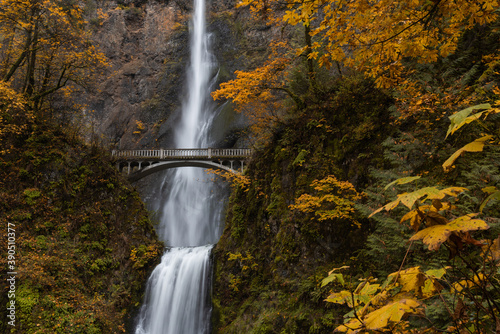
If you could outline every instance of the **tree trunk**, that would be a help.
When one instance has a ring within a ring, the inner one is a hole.
[[[27,30],[29,31],[26,31],[26,41],[22,52],[19,56],[17,60],[12,64],[9,70],[3,79],[4,82],[8,82],[19,68],[24,60],[28,54],[31,46],[32,41],[31,36],[31,30]]]
[[[311,91],[315,92],[317,89],[317,85],[315,77],[314,65],[314,61],[310,56],[310,55],[312,51],[312,39],[310,34],[311,30],[310,28],[310,24],[304,24],[305,41],[307,46],[306,55],[305,53],[307,64],[308,75],[309,83],[309,87]]]
[[[38,38],[39,23],[38,19],[35,23],[35,26],[33,35],[33,39],[31,45],[32,45],[30,55],[28,59],[28,65],[26,77],[26,84],[25,93],[29,98],[33,95],[35,88],[35,78],[34,78],[36,63],[37,50]]]

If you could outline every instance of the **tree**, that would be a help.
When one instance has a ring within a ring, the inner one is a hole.
[[[90,42],[88,32],[86,32],[82,9],[77,2],[72,1],[42,0],[0,0],[0,80],[9,83],[17,91],[25,95],[34,109],[39,110],[48,96],[72,84],[86,86],[99,69],[106,65],[105,57]]]
[[[467,1],[436,0],[430,1],[424,0],[402,1],[383,0],[379,1],[362,0],[352,1],[335,0],[301,1],[288,1],[286,11],[282,18],[284,22],[294,25],[301,23],[307,26],[317,22],[310,30],[310,35],[320,37],[321,43],[316,43],[310,57],[319,59],[320,65],[330,66],[333,61],[338,61],[347,66],[361,71],[376,79],[380,87],[391,87],[403,80],[403,75],[408,73],[404,68],[410,58],[419,63],[433,63],[440,57],[445,57],[455,51],[458,42],[464,31],[478,25],[490,24],[498,19],[498,0],[489,0]],[[245,3],[255,7],[255,1],[244,1]],[[321,48],[325,51],[320,55]]]
[[[17,93],[13,90],[4,82],[0,82],[0,142],[2,143],[2,147],[0,150],[0,156],[8,154],[14,145],[15,138],[23,133],[29,126],[29,125],[33,120],[33,114],[28,110],[26,110],[26,102],[23,96]]]
[[[397,199],[374,211],[373,215],[385,210],[389,212],[402,204],[411,210],[399,220],[415,233],[409,238],[410,244],[399,270],[380,281],[372,277],[364,278],[360,284],[353,284],[348,275],[340,273],[341,268],[333,269],[323,281],[323,286],[331,283],[348,290],[333,291],[325,301],[338,304],[346,304],[351,310],[344,318],[344,324],[337,328],[338,332],[355,333],[396,331],[400,333],[440,332],[467,333],[487,333],[496,332],[500,329],[499,278],[498,268],[500,264],[500,238],[497,233],[480,233],[491,228],[496,217],[485,215],[479,219],[488,202],[500,200],[500,191],[493,185],[482,189],[487,196],[479,207],[479,212],[465,212],[457,204],[459,198],[469,198],[473,196],[460,196],[468,188],[460,187],[443,188],[431,186],[399,194]],[[472,122],[481,123],[488,136],[481,144],[471,144],[481,146],[471,150],[460,149],[442,165],[447,171],[460,154],[466,151],[481,152],[485,143],[494,147],[499,147],[500,139],[494,128],[487,126],[485,117],[500,113],[500,108],[484,104],[465,109],[452,115],[448,135],[452,134],[465,125]],[[449,259],[437,268],[429,268],[426,263],[404,269],[413,244],[420,241],[432,252],[427,254],[427,263],[438,257],[437,252],[443,248],[448,249]],[[421,178],[417,176],[399,179],[387,185],[386,189],[391,186],[410,183]],[[483,238],[476,240],[475,234]],[[499,211],[491,210],[492,215]]]
[[[484,97],[478,91],[461,89],[453,86],[461,82],[455,77],[442,78],[440,82],[430,82],[424,78],[437,68],[428,68],[453,55],[468,33],[478,40],[487,40],[485,34],[498,41],[499,4],[497,0],[480,0],[476,1],[460,0],[414,0],[410,1],[396,0],[357,0],[353,1],[337,0],[290,0],[284,1],[262,0],[242,0],[238,6],[248,6],[255,17],[259,16],[270,24],[284,27],[297,26],[304,29],[304,41],[299,45],[290,46],[286,73],[291,73],[296,65],[295,58],[306,59],[310,90],[313,94],[321,86],[317,81],[317,69],[322,67],[329,68],[336,64],[337,74],[341,76],[344,68],[358,71],[374,79],[378,87],[389,88],[394,91],[402,118],[424,111],[436,114],[434,119],[440,119],[451,106],[471,104]],[[266,70],[270,66],[269,62],[250,72],[237,72],[237,79],[222,87],[213,96],[231,98],[238,105],[248,102],[246,91],[251,88],[256,97],[258,90],[269,95],[269,88],[260,78],[272,79],[274,72]],[[478,84],[486,91],[490,91],[490,80],[500,65],[498,43],[494,42],[466,61],[468,68],[483,73]],[[290,87],[291,75],[282,75],[282,87]]]
[[[268,129],[276,125],[283,116],[283,112],[284,106],[282,93],[284,93],[292,99],[298,107],[302,107],[303,101],[292,90],[289,86],[287,80],[288,73],[292,59],[290,52],[290,47],[287,42],[281,41],[271,44],[271,52],[266,63],[262,66],[248,72],[240,71],[235,71],[236,79],[221,84],[219,89],[211,94],[214,99],[231,99],[236,106],[236,111],[245,113],[248,117],[252,128],[252,132],[264,135],[269,133]]]

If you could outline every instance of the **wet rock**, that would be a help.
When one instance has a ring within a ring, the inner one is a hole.
[[[122,0],[118,1],[95,2],[104,14],[101,24],[95,28],[94,40],[108,58],[110,66],[93,91],[82,94],[78,103],[85,104],[94,112],[89,113],[87,122],[94,124],[94,130],[98,132],[106,144],[122,149],[161,147],[171,147],[176,120],[181,109],[185,88],[186,69],[189,61],[189,23],[192,0],[151,1],[141,0]],[[207,28],[211,35],[211,47],[218,65],[218,70],[213,89],[223,82],[234,78],[234,71],[247,69],[267,54],[265,46],[274,33],[264,26],[259,28],[248,23],[248,14],[243,10],[234,8],[234,2],[227,0],[214,0],[209,3],[210,8],[207,20]],[[224,119],[227,126],[214,128],[217,133],[213,140],[220,143],[227,137],[226,143],[236,143],[235,134],[240,133],[242,117],[230,116],[226,109]],[[213,107],[223,110],[224,101]],[[227,125],[227,119],[235,119],[236,123]]]

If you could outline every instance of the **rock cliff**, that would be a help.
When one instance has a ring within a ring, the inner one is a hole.
[[[88,105],[87,122],[93,124],[93,130],[102,137],[105,143],[119,148],[166,147],[171,145],[172,131],[181,107],[185,88],[185,74],[189,59],[189,22],[192,5],[190,0],[160,1],[118,1],[96,2],[94,7],[88,10],[94,29],[93,39],[108,58],[110,65],[94,91],[81,94],[79,102]],[[216,0],[208,5],[208,29],[212,37],[212,51],[219,66],[219,72],[214,74],[215,83],[231,79],[235,70],[251,67],[252,60],[266,55],[265,42],[274,33],[265,27],[256,27],[249,24],[245,10],[235,9],[232,1]],[[214,138],[220,145],[233,146],[243,125],[241,116],[235,115],[231,108],[219,106],[219,119]]]

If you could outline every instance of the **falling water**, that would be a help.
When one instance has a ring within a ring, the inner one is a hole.
[[[209,333],[210,302],[208,297],[209,289],[210,253],[212,246],[219,239],[221,230],[220,225],[222,210],[213,182],[209,181],[203,169],[186,167],[169,171],[160,185],[160,195],[155,204],[160,218],[160,223],[157,230],[160,237],[171,249],[163,255],[161,263],[156,267],[148,281],[145,299],[139,316],[135,334],[172,334]],[[209,52],[209,37],[206,32],[205,19],[205,0],[195,0],[191,34],[191,56],[187,82],[189,86],[187,99],[183,104],[182,118],[175,135],[176,146],[180,148],[190,148],[205,147],[209,144],[208,131],[213,116],[208,105],[209,84],[214,67],[213,57]]]

